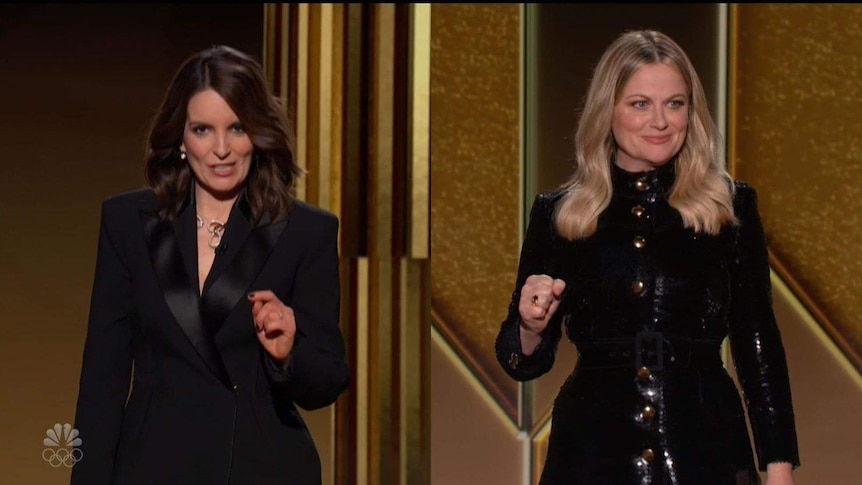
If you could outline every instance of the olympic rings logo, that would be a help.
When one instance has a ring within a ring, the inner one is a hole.
[[[62,466],[71,467],[83,459],[83,451],[78,448],[82,443],[78,430],[73,428],[67,423],[62,426],[58,423],[46,431],[46,438],[43,439],[43,443],[47,448],[43,449],[42,458],[54,468]]]
[[[42,455],[43,459],[55,468],[62,466],[71,467],[83,458],[83,451],[77,448],[72,448],[71,450],[64,448],[60,448],[55,450],[51,448],[44,448]]]

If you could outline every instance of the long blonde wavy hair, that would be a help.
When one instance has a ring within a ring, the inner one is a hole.
[[[608,47],[594,71],[575,135],[575,170],[570,180],[562,186],[563,195],[556,207],[556,226],[560,235],[571,240],[587,238],[596,231],[598,217],[609,205],[612,193],[611,164],[617,149],[612,132],[613,110],[627,82],[639,68],[647,64],[661,63],[674,67],[682,76],[689,90],[689,121],[686,138],[675,160],[675,181],[669,195],[669,204],[681,214],[685,226],[701,233],[717,234],[725,223],[736,223],[732,205],[734,185],[721,157],[720,135],[710,115],[702,85],[690,61],[682,49],[666,35],[652,30],[625,32]]]

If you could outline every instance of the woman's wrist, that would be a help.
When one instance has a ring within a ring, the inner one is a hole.
[[[790,462],[774,462],[767,465],[767,480],[766,485],[792,485],[794,482],[792,474],[793,466]]]
[[[542,335],[527,328],[523,325],[520,325],[520,330],[521,352],[524,355],[531,355],[539,345],[542,339]]]

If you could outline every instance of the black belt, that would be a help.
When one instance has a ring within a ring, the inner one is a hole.
[[[637,369],[645,367],[652,372],[660,371],[668,366],[688,368],[706,368],[723,365],[720,353],[721,340],[710,339],[693,339],[685,337],[665,334],[658,332],[644,331],[636,334],[634,338],[618,339],[598,339],[575,342],[579,354],[578,367],[588,369],[615,368],[632,368]]]

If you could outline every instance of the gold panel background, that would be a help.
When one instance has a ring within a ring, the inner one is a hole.
[[[309,171],[299,195],[306,201],[331,210],[340,217],[341,296],[341,324],[346,342],[352,384],[332,408],[303,413],[321,452],[323,484],[423,485],[429,482],[429,390],[428,351],[430,347],[430,262],[427,256],[429,221],[427,211],[429,187],[428,104],[428,73],[418,68],[428,64],[429,38],[427,4],[267,4],[267,73],[286,103],[288,116],[296,120],[298,161]],[[408,200],[413,211],[402,210]]]
[[[431,284],[433,322],[514,420],[517,410],[517,384],[505,374],[495,360],[493,345],[499,326],[505,315],[515,276],[520,245],[520,158],[519,154],[520,66],[520,5],[433,4],[431,19],[431,201],[431,250],[433,261]]]
[[[862,293],[862,195],[860,184],[862,180],[862,5],[780,5],[736,5],[732,13],[735,26],[735,58],[730,59],[736,74],[731,121],[732,152],[736,178],[750,183],[758,190],[760,207],[776,269],[859,368],[862,351],[862,305],[858,295]]]

